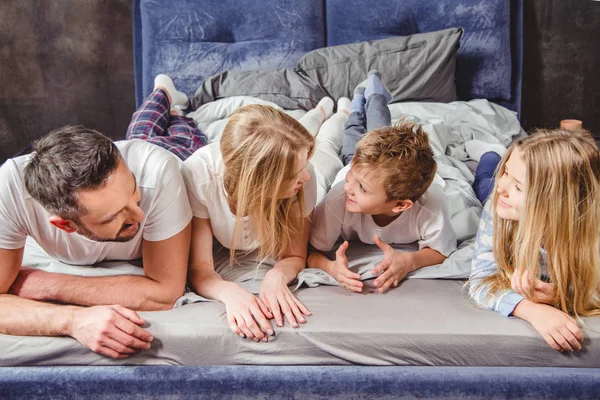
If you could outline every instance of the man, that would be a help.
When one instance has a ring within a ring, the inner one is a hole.
[[[79,126],[67,126],[51,132],[36,143],[32,154],[8,160],[0,169],[0,333],[18,335],[71,336],[94,351],[115,358],[123,358],[138,351],[150,348],[152,338],[149,332],[141,328],[145,321],[132,310],[169,310],[185,288],[190,241],[190,223],[192,215],[177,159],[165,150],[146,142],[135,140],[114,143],[98,132]],[[142,259],[144,275],[130,275],[95,277],[75,276],[21,268],[27,236],[31,238],[52,258],[68,264],[91,266],[101,261]],[[80,306],[50,304],[45,301],[79,305]]]

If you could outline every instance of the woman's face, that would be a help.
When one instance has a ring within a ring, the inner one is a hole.
[[[307,170],[308,162],[308,149],[305,148],[299,151],[296,166],[295,177],[292,181],[282,188],[281,193],[277,198],[283,199],[295,197],[300,189],[304,186],[304,184],[310,180],[310,175]]]
[[[518,221],[520,209],[524,206],[525,197],[526,175],[526,166],[522,158],[522,154],[517,147],[512,153],[505,165],[505,169],[498,179],[497,191],[499,196],[496,206],[496,212],[500,218],[509,220]]]

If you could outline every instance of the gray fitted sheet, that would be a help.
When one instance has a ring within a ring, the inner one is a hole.
[[[169,311],[140,313],[148,322],[148,329],[155,337],[152,349],[125,360],[115,361],[93,353],[70,338],[24,337],[0,335],[0,366],[31,365],[159,365],[229,365],[236,364],[309,365],[330,364],[474,366],[533,366],[600,367],[600,318],[585,318],[584,334],[586,338],[583,351],[564,355],[551,349],[527,322],[518,319],[502,317],[493,312],[476,308],[468,302],[462,281],[410,279],[385,295],[373,291],[371,281],[367,281],[368,294],[351,293],[340,287],[326,286],[299,289],[296,294],[313,313],[306,324],[297,329],[286,327],[278,329],[276,336],[267,343],[257,343],[235,336],[228,328],[224,306],[217,302],[194,303]]]

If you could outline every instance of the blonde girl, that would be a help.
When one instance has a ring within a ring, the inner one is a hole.
[[[600,203],[599,199],[600,153],[590,133],[586,131],[538,130],[529,137],[518,142],[505,154],[499,165],[493,195],[482,213],[470,279],[470,297],[477,305],[492,309],[505,316],[514,316],[528,321],[551,347],[559,351],[580,350],[583,335],[576,321],[579,317],[600,314]]]
[[[305,266],[311,214],[316,202],[317,186],[309,160],[315,150],[315,139],[301,123],[281,111],[265,105],[248,105],[233,113],[223,131],[220,142],[203,147],[186,160],[182,168],[194,216],[193,225],[189,280],[195,291],[202,296],[222,301],[225,305],[230,328],[238,335],[257,341],[266,341],[274,332],[269,320],[273,319],[280,328],[285,318],[294,328],[305,322],[310,312],[292,293],[288,286]],[[264,275],[256,296],[233,281],[256,281],[257,271],[262,268]],[[322,110],[308,114],[311,120],[317,113],[321,124],[332,112]],[[213,236],[220,246],[213,247]]]

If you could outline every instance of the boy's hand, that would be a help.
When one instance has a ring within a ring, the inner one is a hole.
[[[336,260],[331,262],[330,264],[328,273],[332,276],[344,287],[348,290],[355,292],[362,292],[363,283],[360,279],[360,274],[352,272],[348,267],[348,262],[345,253],[349,245],[347,241],[344,241],[336,251]]]
[[[396,287],[399,283],[405,277],[407,273],[412,272],[415,268],[415,264],[412,253],[402,253],[398,252],[385,242],[381,241],[379,237],[375,235],[374,240],[377,245],[384,253],[384,259],[373,269],[372,273],[374,276],[381,273],[374,282],[375,286],[379,288],[378,290],[382,293],[386,291],[391,287]]]
[[[533,285],[534,291],[532,301],[553,305],[555,300],[555,290],[553,284],[544,282],[539,279],[533,279],[530,273],[526,270],[516,269],[513,274],[511,280],[511,286],[514,291],[527,298],[531,285]]]

